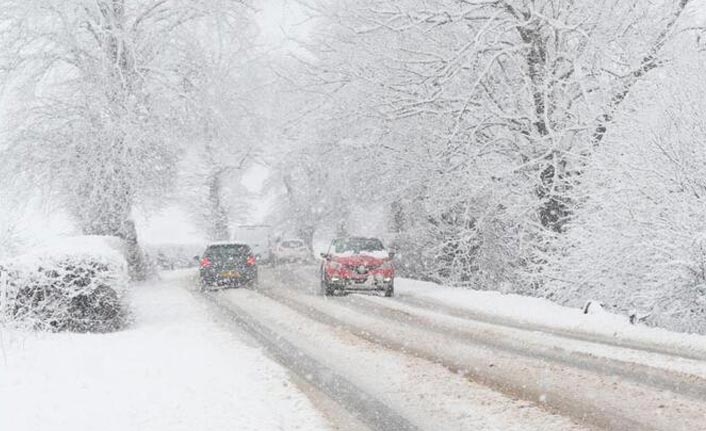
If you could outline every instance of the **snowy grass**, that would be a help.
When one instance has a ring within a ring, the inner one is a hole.
[[[0,429],[18,431],[40,430],[103,431],[152,430],[316,430],[325,428],[324,422],[304,395],[292,386],[285,370],[265,357],[259,348],[253,347],[243,338],[226,330],[208,317],[207,310],[174,281],[167,280],[156,284],[135,286],[131,300],[135,313],[135,325],[123,331],[106,334],[40,333],[0,329]]]

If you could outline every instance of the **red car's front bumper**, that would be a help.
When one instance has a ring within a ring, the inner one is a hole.
[[[374,269],[362,272],[349,268],[344,267],[342,268],[326,268],[326,281],[331,285],[340,288],[355,290],[386,289],[393,285],[394,281],[395,273],[394,269]]]

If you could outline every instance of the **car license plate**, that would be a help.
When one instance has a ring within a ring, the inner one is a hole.
[[[228,271],[220,273],[220,277],[223,278],[231,278],[229,279],[236,278],[240,278],[240,273],[236,271]]]

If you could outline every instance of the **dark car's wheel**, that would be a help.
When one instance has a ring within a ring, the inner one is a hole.
[[[322,295],[327,296],[332,296],[334,293],[334,288],[328,284],[324,278],[322,276],[321,280],[320,291]]]

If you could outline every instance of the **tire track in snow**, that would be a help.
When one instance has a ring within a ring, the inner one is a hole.
[[[457,307],[428,298],[421,298],[397,293],[393,298],[388,298],[388,300],[404,303],[421,308],[442,313],[467,320],[531,332],[539,332],[580,341],[596,343],[620,348],[624,348],[656,354],[669,356],[679,359],[687,359],[699,361],[706,361],[706,352],[678,346],[669,346],[645,340],[636,340],[624,338],[617,338],[604,335],[585,332],[579,330],[563,329],[535,323],[522,322],[508,317],[501,317],[494,315]],[[318,280],[315,274],[318,268],[310,266],[301,266],[299,267],[288,268],[298,275],[300,282],[311,283]]]
[[[375,398],[367,394],[351,382],[320,363],[313,358],[303,353],[292,344],[265,326],[257,322],[255,318],[236,305],[220,301],[216,294],[205,292],[200,294],[222,314],[230,318],[232,322],[251,336],[264,347],[273,358],[283,366],[307,381],[351,413],[372,430],[419,431],[416,426]]]
[[[530,344],[519,346],[517,342],[507,341],[503,334],[485,333],[481,330],[474,332],[439,324],[426,317],[387,307],[362,296],[352,296],[344,299],[341,303],[351,305],[358,312],[374,317],[386,318],[404,324],[426,329],[455,339],[461,342],[468,342],[480,344],[510,353],[540,360],[548,360],[564,365],[606,375],[617,375],[639,384],[647,385],[660,390],[666,390],[702,401],[706,400],[706,380],[696,376],[643,364],[598,356],[588,353],[570,351],[546,346],[534,346]]]
[[[434,333],[424,328],[415,328],[412,333],[396,325],[382,324],[371,330],[370,319],[380,319],[380,316],[368,316],[332,298],[330,302],[311,294],[317,290],[308,284],[299,283],[298,287],[266,289],[258,292],[318,322],[334,327],[344,328],[360,338],[387,348],[442,364],[453,372],[462,372],[470,379],[508,395],[537,402],[549,411],[572,417],[605,429],[616,430],[638,429],[643,431],[656,430],[698,429],[702,421],[703,403],[696,400],[675,398],[675,394],[665,391],[653,393],[646,390],[650,387],[629,381],[625,382],[620,376],[591,373],[572,366],[555,365],[543,358],[532,358],[514,353],[506,354],[504,360],[499,360],[489,347],[467,342],[458,345],[471,356],[449,355],[433,348]],[[519,374],[510,370],[517,367],[515,361],[523,364],[518,368],[525,371]],[[644,410],[655,412],[652,416],[641,414]],[[467,348],[487,351],[474,354]],[[432,344],[422,342],[425,336]],[[566,377],[575,384],[564,382]],[[288,280],[295,283],[299,280]]]
[[[512,354],[539,360],[549,360],[559,364],[609,376],[617,375],[636,383],[650,386],[656,389],[666,390],[702,401],[706,400],[706,379],[697,375],[655,366],[651,366],[647,363],[633,362],[581,352],[566,350],[561,348],[559,343],[555,349],[548,346],[538,346],[525,343],[521,346],[508,341],[501,330],[506,329],[512,332],[526,332],[533,336],[538,332],[561,339],[605,345],[616,348],[667,356],[671,358],[688,359],[675,353],[663,354],[660,349],[643,349],[602,342],[600,337],[590,340],[564,334],[569,331],[546,331],[510,324],[496,323],[489,321],[459,316],[464,310],[456,309],[457,313],[447,313],[454,307],[444,306],[432,308],[432,304],[418,298],[404,297],[384,298],[384,302],[377,301],[378,297],[361,294],[336,296],[339,303],[371,317],[386,318],[401,324],[410,325],[451,337],[461,342],[480,344]],[[470,325],[479,325],[472,331],[440,324],[429,317],[422,314],[426,312],[445,315],[449,317],[462,319]],[[312,282],[303,279],[312,279],[311,273],[303,274],[299,271],[295,271],[302,282],[299,286],[300,290],[310,294],[312,289],[300,289]],[[396,303],[408,306],[403,310],[395,308]],[[499,327],[496,333],[484,333],[495,330],[488,327]]]
[[[473,382],[461,373],[452,373],[446,366],[413,355],[368,342],[344,327],[338,328],[323,324],[287,306],[251,290],[230,290],[217,293],[219,300],[241,307],[262,324],[289,341],[299,349],[353,382],[366,393],[372,395],[421,429],[428,430],[455,430],[520,431],[537,430],[588,431],[597,429],[573,418],[547,413],[546,409]]]

